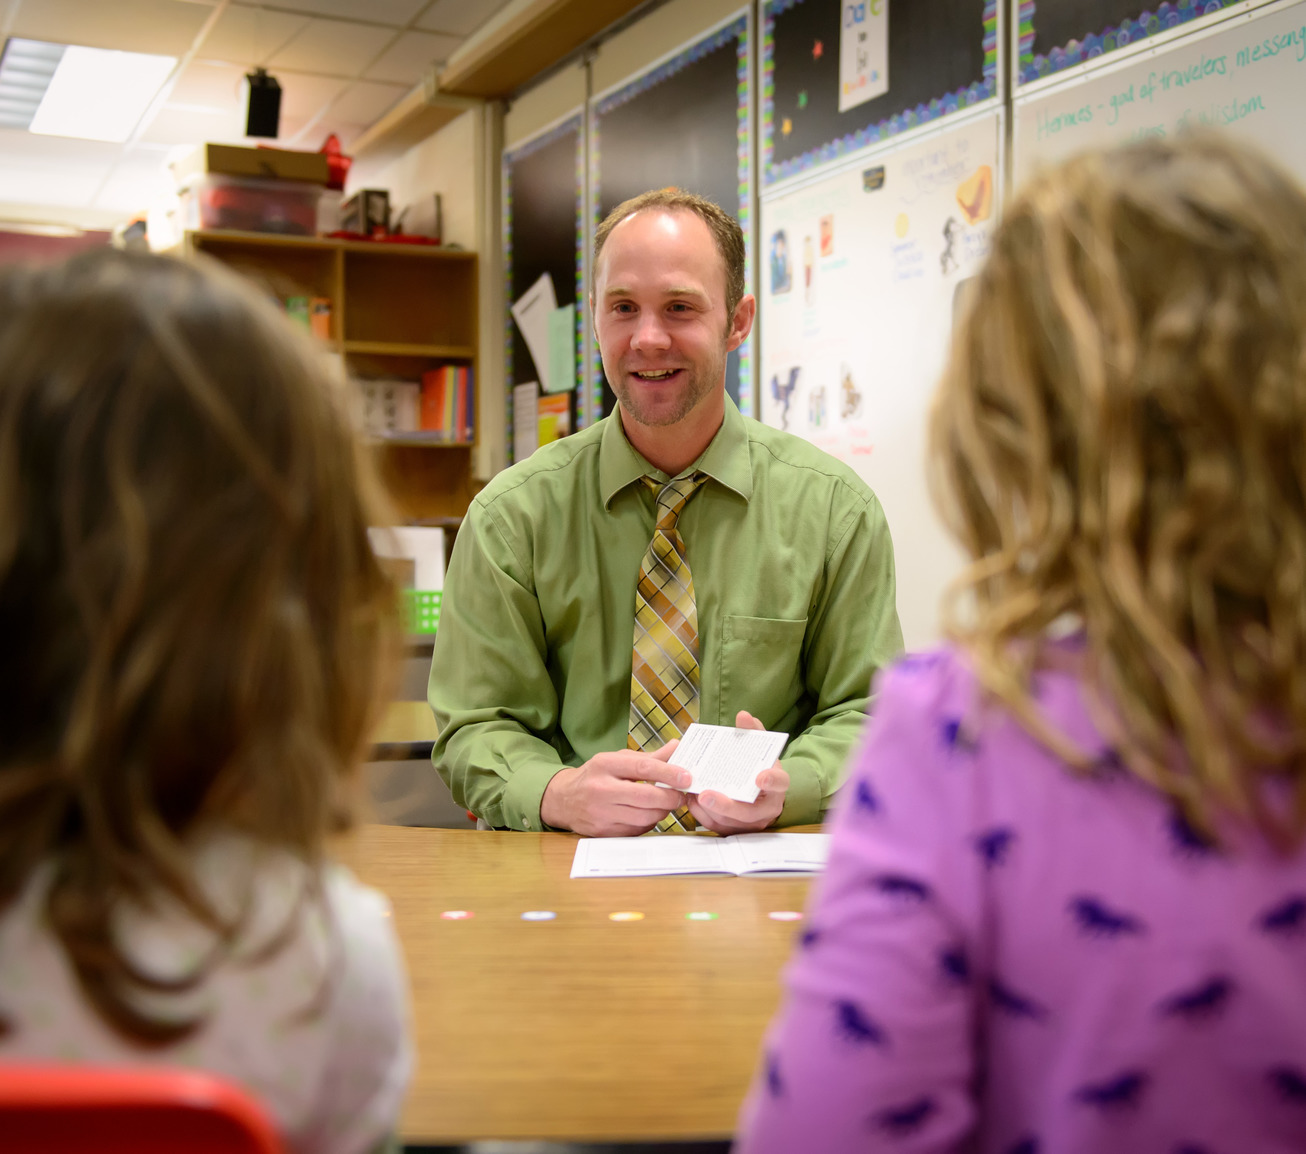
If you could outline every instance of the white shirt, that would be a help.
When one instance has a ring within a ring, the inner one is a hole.
[[[0,918],[0,1010],[13,1029],[0,1039],[0,1062],[33,1061],[103,1064],[150,1064],[201,1068],[242,1084],[262,1102],[295,1154],[363,1154],[394,1130],[411,1070],[406,976],[387,901],[341,866],[327,866],[321,875],[322,901],[307,899],[296,929],[283,948],[262,960],[255,955],[275,937],[314,879],[307,866],[282,851],[255,849],[250,842],[228,835],[211,837],[196,850],[196,878],[220,910],[239,910],[247,899],[252,913],[238,942],[196,989],[182,996],[153,995],[139,1003],[157,1017],[204,1015],[204,1024],[180,1043],[156,1049],[136,1045],[113,1032],[83,997],[62,948],[42,919],[52,868],[39,869],[20,896]],[[133,959],[157,976],[188,974],[210,953],[215,936],[173,906],[161,903],[155,910],[122,909],[114,931]]]

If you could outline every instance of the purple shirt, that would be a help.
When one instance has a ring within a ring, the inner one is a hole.
[[[1089,720],[1078,680],[1070,672],[1038,675],[1039,706],[1053,724],[1099,758],[1093,773],[1074,774],[995,706],[979,710],[977,682],[956,651],[907,657],[884,676],[867,736],[838,803],[829,869],[818,885],[787,980],[788,998],[769,1030],[761,1066],[740,1120],[741,1154],[960,1150],[999,1154],[1259,1154],[1306,1150],[1306,851],[1282,858],[1252,834],[1222,840],[1218,850],[1196,835],[1162,796],[1124,772]],[[1073,660],[1075,642],[1056,647]]]

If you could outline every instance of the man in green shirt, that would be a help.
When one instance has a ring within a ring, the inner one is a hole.
[[[724,390],[727,357],[751,331],[757,301],[744,291],[744,238],[737,222],[709,201],[672,189],[643,195],[616,208],[596,233],[593,319],[605,371],[619,402],[614,414],[501,473],[472,501],[448,568],[428,694],[440,730],[432,758],[456,799],[496,829],[568,829],[593,836],[642,834],[686,808],[693,821],[724,834],[819,821],[839,783],[844,763],[865,719],[871,677],[901,649],[890,533],[877,499],[852,470],[803,440],[742,417]],[[642,715],[632,702],[632,661],[639,667],[636,609],[656,528],[679,534],[679,559],[692,574],[687,642],[694,685],[673,732],[689,720],[783,731],[791,736],[780,761],[758,776],[758,799],[746,804],[717,793],[682,794],[689,775],[666,762],[674,745],[634,739]],[[658,500],[674,482],[689,493],[668,522]]]

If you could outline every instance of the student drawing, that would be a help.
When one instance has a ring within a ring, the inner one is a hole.
[[[828,418],[827,405],[827,395],[825,386],[821,385],[812,389],[809,394],[809,423],[813,428],[818,429],[825,426]]]
[[[773,374],[771,381],[771,391],[772,397],[781,407],[781,428],[787,431],[791,402],[801,374],[801,366],[794,366],[789,369],[787,379],[783,384],[778,374]]]
[[[812,237],[808,234],[804,238],[803,249],[804,271],[804,300],[806,305],[810,307],[814,304],[814,254]]]
[[[840,418],[845,421],[859,414],[861,410],[862,394],[855,386],[850,365],[842,364],[840,370],[841,389],[841,399]]]
[[[772,233],[770,249],[770,286],[772,295],[788,293],[791,288],[791,271],[786,232],[782,229]]]
[[[945,276],[960,269],[960,264],[956,252],[957,243],[962,234],[962,227],[954,216],[949,216],[943,227],[944,246],[940,255],[940,263],[941,273]]]
[[[1301,1149],[1306,1112],[1306,612],[1301,579],[1306,549],[1306,300],[1306,192],[1272,161],[1231,138],[1199,133],[1090,153],[1034,177],[1005,212],[960,323],[932,411],[931,470],[942,513],[972,560],[945,606],[945,646],[905,657],[878,682],[876,707],[835,813],[828,871],[818,884],[739,1129],[739,1154],[827,1154],[898,1149],[1181,1151]]]
[[[387,519],[367,458],[351,428],[344,382],[326,378],[321,352],[251,289],[220,268],[104,249],[50,270],[0,273],[0,690],[7,710],[0,765],[0,1063],[162,1064],[202,1068],[242,1084],[259,1097],[294,1154],[366,1154],[393,1133],[411,1067],[405,975],[385,900],[327,859],[326,838],[353,820],[361,759],[377,718],[397,637],[396,590],[369,547],[367,527]]]

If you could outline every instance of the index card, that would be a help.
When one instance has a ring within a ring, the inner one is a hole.
[[[668,763],[689,770],[694,781],[683,791],[696,794],[706,790],[716,790],[737,801],[754,802],[760,791],[756,784],[756,776],[776,761],[788,739],[785,733],[695,723],[690,725]]]

